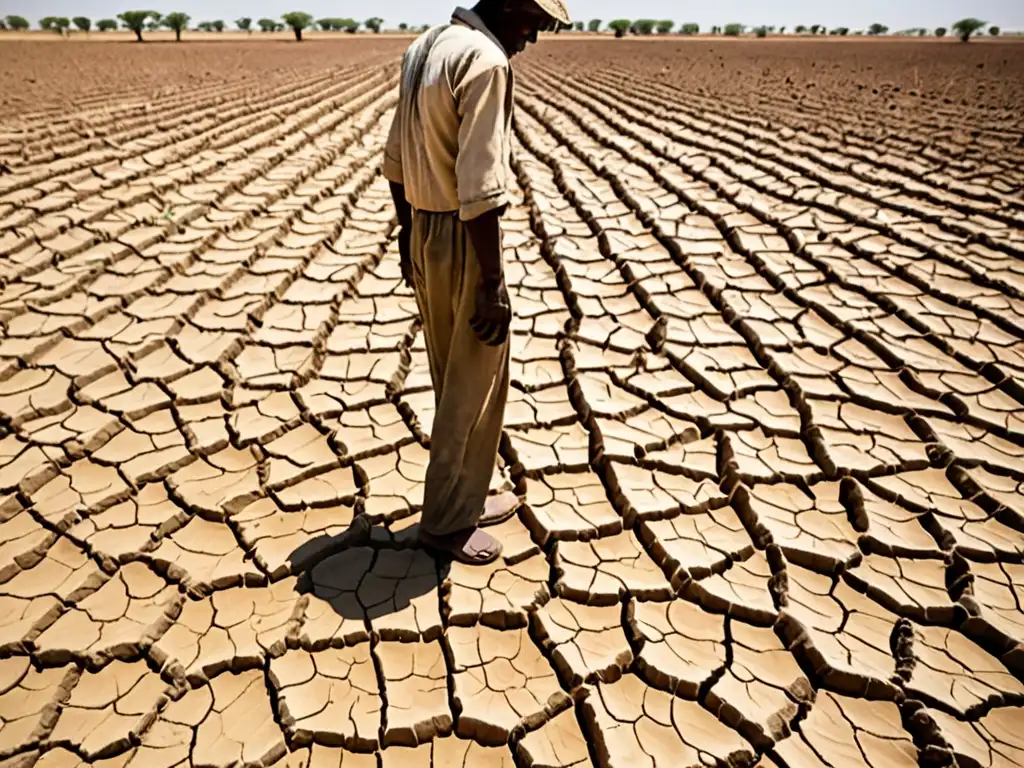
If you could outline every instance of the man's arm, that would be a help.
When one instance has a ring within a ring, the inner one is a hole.
[[[487,344],[497,346],[504,343],[508,335],[512,315],[510,302],[504,280],[501,241],[500,218],[503,209],[493,209],[465,223],[480,266],[481,277],[476,294],[476,312],[470,323],[479,339]]]
[[[407,286],[413,287],[412,270],[410,248],[410,236],[412,220],[412,209],[405,196],[404,186],[392,180],[389,185],[400,228],[398,238],[402,276]]]
[[[459,146],[456,164],[456,173],[460,206],[460,218],[464,221],[480,267],[481,279],[477,288],[476,313],[472,321],[475,332],[485,344],[500,345],[507,339],[511,318],[511,308],[503,276],[500,218],[508,202],[506,171],[503,142],[506,123],[506,98],[508,83],[507,62],[500,65],[483,67],[458,85],[456,94],[460,119]]]

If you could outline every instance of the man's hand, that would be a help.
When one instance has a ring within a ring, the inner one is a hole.
[[[511,305],[503,277],[496,282],[482,278],[478,283],[476,291],[476,310],[471,320],[471,325],[479,340],[488,346],[500,346],[507,340],[512,317]]]

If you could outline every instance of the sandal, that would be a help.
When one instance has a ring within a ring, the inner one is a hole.
[[[488,496],[485,501],[483,513],[477,523],[478,528],[496,525],[505,522],[515,515],[521,503],[519,497],[511,491],[504,491],[498,494]]]
[[[484,565],[494,562],[502,553],[502,543],[486,532],[478,528],[468,530],[440,536],[438,536],[420,530],[419,541],[424,547],[433,550],[461,563],[469,565]]]

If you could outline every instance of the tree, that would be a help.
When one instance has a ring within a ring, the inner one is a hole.
[[[92,21],[87,17],[79,16],[72,19],[73,23],[80,31],[87,32],[91,31]]]
[[[583,21],[574,21],[573,24],[573,30],[577,32],[581,32],[584,30],[585,26]]]
[[[289,12],[281,16],[284,23],[292,29],[295,35],[296,41],[302,42],[302,31],[311,25],[312,17],[310,14],[302,12]]]
[[[796,34],[803,34],[807,31],[807,27],[804,25],[796,25],[795,30]]]
[[[315,24],[319,27],[321,31],[330,31],[333,27],[334,19],[328,18],[323,18],[316,20]]]
[[[628,19],[618,19],[609,23],[608,27],[614,31],[616,38],[623,38],[633,25]]]
[[[952,28],[957,34],[962,42],[968,42],[971,36],[984,27],[985,22],[976,18],[969,17],[958,21],[953,24]]]
[[[364,26],[373,33],[379,34],[384,21],[381,17],[372,17],[364,22]]]
[[[781,34],[785,34],[786,28],[788,27],[784,26],[780,26],[782,27],[779,27],[779,33]]]
[[[996,26],[991,26],[988,31],[989,35],[996,37],[1000,36],[1001,32],[1000,27]]]
[[[744,29],[744,25],[737,23],[731,23],[724,26],[724,35],[729,36],[740,36]]]
[[[710,34],[712,35],[716,35],[721,34],[722,27],[718,26],[712,26],[710,30]]]
[[[41,29],[49,31],[53,31],[61,35],[71,26],[71,21],[66,17],[45,17],[38,22]]]
[[[599,32],[601,25],[601,19],[591,19],[588,24],[588,31],[594,33]]]
[[[242,31],[251,32],[252,20],[250,17],[242,17],[234,21],[237,28]]]
[[[158,14],[154,13],[150,20],[146,23],[145,27],[147,31],[155,32],[159,29],[162,24],[161,18]]]
[[[100,32],[104,32],[116,30],[117,26],[117,22],[113,19],[101,19],[96,23],[97,28]]]
[[[182,12],[172,12],[163,17],[161,21],[162,25],[175,32],[175,41],[180,42],[182,30],[187,30],[190,19],[189,15]],[[197,26],[202,30],[207,21]]]
[[[672,30],[674,26],[674,22],[670,20],[661,20],[657,22],[656,27],[657,33],[663,35],[668,34]]]
[[[948,30],[944,27],[940,27],[935,29],[935,36],[940,38],[946,36]]]
[[[699,24],[695,23],[685,23],[681,25],[680,30],[683,35],[695,35],[699,34],[700,30]]]
[[[880,23],[874,23],[870,25],[868,30],[868,34],[872,36],[877,36],[886,34],[889,30],[887,26]]]
[[[832,30],[831,30],[829,34],[835,36],[845,36],[849,34],[849,28],[843,27],[838,27]]]
[[[29,21],[23,17],[16,15],[8,15],[6,18],[6,24],[11,30],[18,31],[23,31],[29,29],[30,25]]]
[[[820,29],[821,29],[821,25],[815,24],[810,27],[810,32],[813,36],[818,34]]]
[[[143,42],[142,32],[147,21],[152,18],[159,18],[159,14],[155,11],[137,10],[132,10],[118,14],[118,18],[126,29],[133,31],[136,35],[138,42]]]
[[[767,27],[762,25],[755,29],[755,33],[756,37],[761,38],[765,38],[768,33]]]
[[[224,20],[216,20],[211,22],[211,26],[214,31],[219,32],[223,32],[226,26]]]
[[[656,22],[650,19],[640,19],[633,22],[630,30],[633,34],[644,35],[650,35],[654,30]]]
[[[403,32],[404,32],[408,31],[409,27],[408,23],[403,22],[398,25],[398,29]]]
[[[257,24],[260,28],[262,32],[271,32],[275,30],[276,24],[274,20],[266,18],[262,18],[258,20]]]

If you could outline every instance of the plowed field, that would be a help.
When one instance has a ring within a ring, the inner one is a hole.
[[[542,44],[519,61],[514,166],[520,191],[504,222],[507,277],[514,304],[513,384],[494,487],[515,487],[525,504],[498,532],[505,556],[483,569],[440,563],[413,545],[435,407],[414,298],[400,281],[394,214],[378,167],[397,92],[399,41],[291,45],[236,43],[173,46],[0,44],[11,85],[0,119],[0,758],[2,768],[268,768],[505,766],[659,768],[721,764],[765,768],[949,765],[1007,768],[1024,764],[1024,63],[1015,44],[562,41]]]

